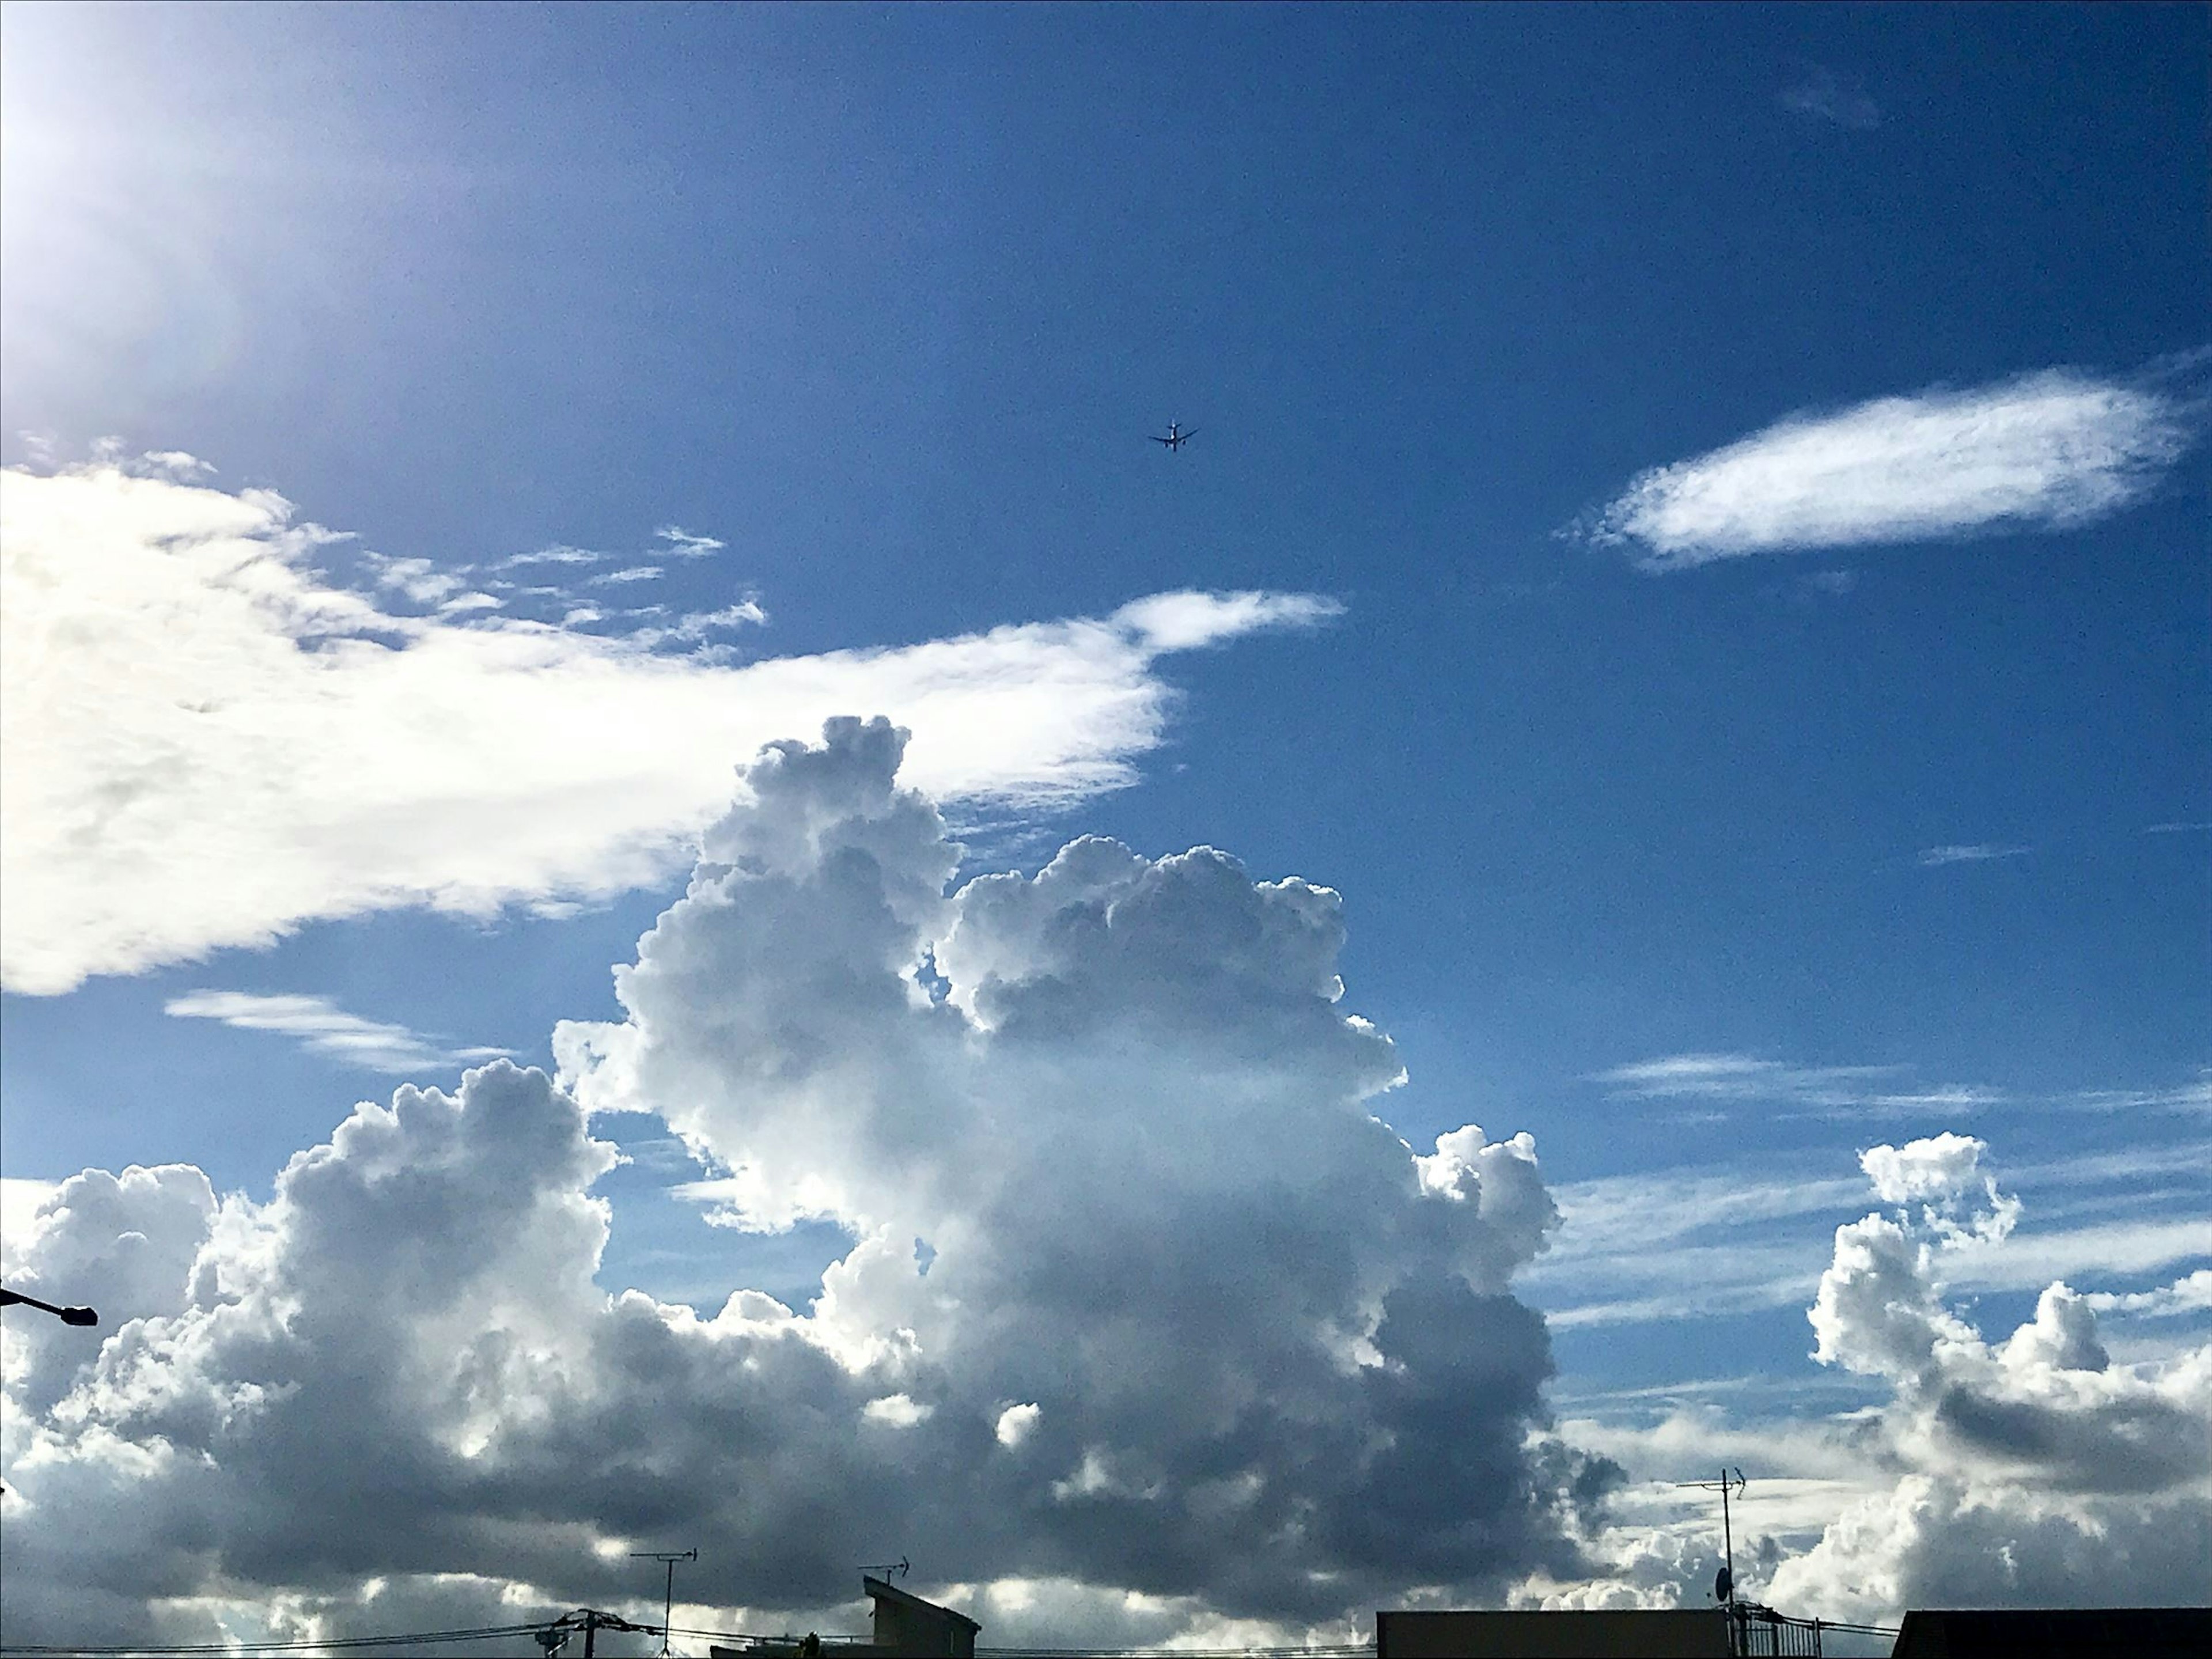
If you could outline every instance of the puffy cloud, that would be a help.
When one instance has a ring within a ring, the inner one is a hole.
[[[1590,538],[1602,544],[1634,545],[1638,567],[1655,574],[1758,553],[1955,537],[1996,526],[2060,528],[2103,517],[2138,498],[2182,452],[2187,434],[2179,408],[2154,391],[2053,369],[1963,391],[1938,389],[1868,401],[1829,415],[1796,415],[1716,451],[1641,473],[1597,518]]]
[[[1975,1239],[1989,1244],[2003,1241],[2016,1224],[2021,1208],[2019,1200],[2000,1194],[1995,1177],[1980,1167],[1986,1144],[1977,1139],[1948,1132],[1896,1146],[1879,1145],[1861,1154],[1861,1164],[1881,1202],[1901,1206],[1920,1203],[1922,1224],[1948,1245],[1958,1246]]]
[[[1880,1456],[1903,1473],[1844,1511],[1810,1550],[1776,1568],[1771,1595],[1791,1609],[1836,1616],[1891,1615],[1906,1605],[2013,1605],[2195,1601],[2212,1590],[2212,1346],[2136,1364],[2116,1364],[2099,1334],[2096,1309],[2181,1299],[2182,1285],[2136,1298],[2081,1294],[2062,1281],[2045,1287],[2028,1321],[1993,1345],[1946,1301],[1947,1270],[1966,1254],[1998,1249],[2019,1211],[1983,1166],[1983,1143],[1948,1133],[1862,1156],[1878,1196],[1896,1209],[1843,1226],[1809,1316],[1818,1340],[1815,1358],[1889,1381],[1894,1394],[1879,1417]]]
[[[311,562],[340,537],[296,520],[290,503],[265,490],[225,491],[167,472],[137,477],[112,461],[49,475],[9,468],[0,477],[0,976],[11,991],[61,993],[93,974],[126,973],[272,939],[304,921],[416,904],[480,915],[506,906],[603,896],[666,876],[729,795],[728,757],[854,705],[888,710],[915,732],[909,773],[942,799],[971,805],[1061,804],[1130,781],[1132,760],[1159,742],[1175,697],[1156,672],[1161,655],[1334,614],[1329,601],[1277,594],[1156,594],[1112,617],[1027,625],[906,647],[732,664],[653,649],[760,619],[750,601],[626,638],[594,635],[507,615],[420,561],[367,558],[379,592],[446,605],[443,615],[403,614],[330,581]],[[672,553],[712,552],[710,539],[666,528]]]
[[[1036,876],[988,876],[946,894],[957,855],[935,805],[897,781],[904,738],[887,724],[839,721],[821,747],[778,744],[745,774],[741,804],[708,830],[691,883],[617,976],[623,1020],[559,1029],[562,1085],[501,1061],[467,1074],[457,1095],[404,1087],[288,1165],[267,1204],[212,1197],[186,1172],[80,1177],[47,1200],[23,1259],[39,1274],[76,1263],[79,1293],[106,1297],[100,1252],[173,1211],[156,1281],[100,1347],[32,1385],[10,1375],[9,1641],[237,1627],[234,1603],[280,1607],[320,1631],[392,1628],[365,1595],[494,1596],[507,1618],[635,1592],[623,1549],[678,1533],[702,1551],[686,1594],[719,1608],[821,1609],[849,1595],[852,1564],[904,1548],[938,1585],[969,1585],[1002,1637],[1063,1635],[1071,1609],[1146,1636],[1346,1627],[1413,1584],[1492,1595],[1533,1570],[1573,1577],[1583,1522],[1613,1475],[1546,1433],[1547,1333],[1509,1284],[1553,1224],[1529,1141],[1456,1130],[1419,1159],[1372,1112],[1401,1072],[1389,1038],[1340,1006],[1339,896],[1300,880],[1255,882],[1218,851],[1152,860],[1095,838],[1075,842]],[[805,1312],[740,1288],[713,1318],[593,1285],[609,1212],[589,1192],[614,1155],[587,1132],[591,1112],[656,1111],[721,1171],[730,1218],[757,1229],[834,1217],[854,1240]]]

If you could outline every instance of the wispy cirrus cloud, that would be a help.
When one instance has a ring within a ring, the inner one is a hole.
[[[537,550],[514,554],[497,561],[488,568],[495,570],[505,570],[544,564],[579,566],[602,562],[612,556],[607,553],[562,544],[555,544]]]
[[[374,1021],[346,1012],[325,997],[303,994],[265,994],[198,989],[166,1000],[163,1012],[176,1018],[213,1019],[238,1029],[274,1033],[290,1037],[309,1050],[369,1071],[397,1075],[452,1067],[512,1054],[512,1049],[483,1046],[449,1047],[400,1024]]]
[[[1798,115],[1853,131],[1871,131],[1880,126],[1882,111],[1861,84],[1846,81],[1834,70],[1823,65],[1812,65],[1804,75],[1777,95],[1782,106]]]
[[[695,534],[672,524],[661,526],[655,532],[656,538],[667,544],[659,550],[666,556],[693,558],[708,556],[725,549],[726,544],[714,538]]]
[[[2008,1097],[2001,1091],[1977,1085],[1913,1086],[1908,1066],[1895,1064],[1814,1066],[1732,1053],[1684,1053],[1621,1066],[1594,1075],[1590,1080],[1613,1085],[1616,1096],[1764,1106],[1820,1113],[1892,1114],[1970,1111],[2004,1103]]]
[[[1922,849],[1917,856],[1917,861],[1922,867],[1938,867],[1954,864],[1996,860],[2027,855],[2033,849],[2027,846],[1990,843],[1945,844]]]
[[[712,645],[680,657],[655,649],[763,619],[752,599],[619,635],[576,631],[604,613],[574,603],[562,627],[488,606],[450,614],[407,614],[386,602],[410,584],[441,607],[467,599],[428,569],[395,560],[376,568],[394,582],[356,592],[313,568],[319,550],[344,538],[297,522],[286,500],[98,464],[48,474],[8,468],[0,502],[0,977],[14,991],[58,994],[93,974],[131,973],[231,946],[264,945],[303,922],[422,905],[465,915],[608,897],[670,875],[726,796],[731,766],[769,741],[854,711],[884,714],[913,731],[909,774],[963,811],[1033,812],[1133,781],[1135,760],[1162,741],[1177,696],[1158,667],[1165,655],[1325,620],[1341,607],[1316,595],[1190,592],[1152,595],[1109,616],[1023,623],[956,638],[731,664]],[[711,539],[667,527],[663,538],[700,548]]]
[[[2140,497],[2180,453],[2189,437],[2179,406],[2154,391],[2060,368],[1960,391],[1940,388],[1864,402],[1831,414],[1796,414],[1720,449],[1643,472],[1586,527],[1593,543],[1626,547],[1638,568],[1654,574],[1753,554],[1954,538],[1996,527],[2057,529],[2101,518]]]
[[[1808,1296],[1819,1276],[1825,1234],[1865,1212],[1869,1187],[1828,1163],[1771,1158],[1709,1167],[1670,1169],[1562,1183],[1552,1190],[1564,1221],[1549,1250],[1524,1272],[1522,1283],[1556,1329],[1746,1314],[1787,1306]],[[2212,1224],[2204,1219],[2208,1146],[2200,1139],[2028,1163],[2009,1172],[2005,1184],[2030,1194],[2036,1225],[1963,1232],[1947,1253],[1954,1282],[1976,1290],[2028,1291],[2065,1274],[2081,1281],[2136,1277],[2212,1255]],[[2192,1311],[2205,1276],[2197,1273],[2157,1293],[2122,1292],[2111,1305],[2148,1317]],[[2129,1212],[2112,1219],[2123,1200]]]

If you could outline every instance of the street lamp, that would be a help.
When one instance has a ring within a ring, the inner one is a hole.
[[[21,1293],[0,1288],[0,1307],[23,1304],[52,1315],[71,1326],[91,1327],[98,1324],[98,1316],[93,1308],[82,1306],[58,1306]]]
[[[99,1323],[95,1310],[83,1306],[58,1306],[32,1297],[0,1287],[0,1307],[26,1305],[52,1315],[71,1326],[91,1327]],[[0,1493],[7,1489],[0,1485]]]

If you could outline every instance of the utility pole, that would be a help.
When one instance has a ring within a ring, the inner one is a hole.
[[[584,1659],[595,1659],[595,1636],[599,1627],[649,1633],[651,1629],[616,1615],[590,1608],[583,1608],[562,1616],[537,1638],[550,1656],[560,1647],[565,1639],[564,1632],[581,1629],[585,1636]]]
[[[670,1637],[668,1628],[672,1613],[672,1577],[674,1565],[680,1561],[697,1561],[697,1550],[694,1547],[684,1552],[630,1552],[630,1559],[647,1559],[663,1562],[666,1567],[664,1614],[662,1659],[667,1659],[670,1653]],[[592,1659],[588,1633],[586,1659]]]
[[[1741,1469],[1722,1467],[1717,1481],[1691,1481],[1673,1483],[1679,1487],[1719,1492],[1723,1501],[1725,1564],[1717,1579],[1715,1597],[1724,1605],[1732,1608],[1735,1601],[1729,1499],[1731,1489],[1740,1497],[1747,1484]]]

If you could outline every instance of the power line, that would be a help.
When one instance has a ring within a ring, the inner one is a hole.
[[[168,1659],[172,1656],[212,1655],[269,1655],[319,1652],[331,1650],[357,1650],[447,1644],[503,1638],[530,1634],[547,1627],[546,1622],[368,1637],[331,1638],[177,1644],[136,1644],[107,1646],[0,1644],[0,1656],[10,1659],[30,1659],[34,1656],[81,1656],[87,1659],[144,1656],[148,1659]]]

